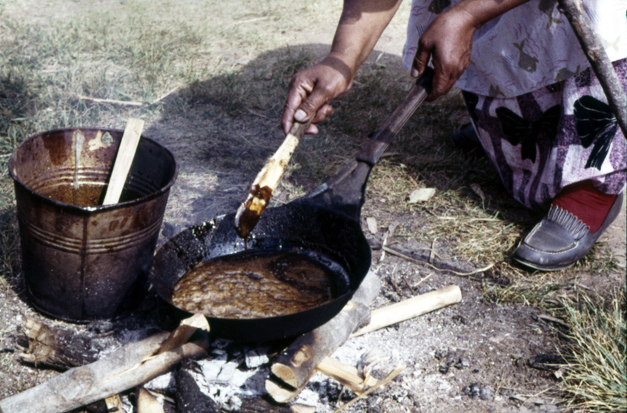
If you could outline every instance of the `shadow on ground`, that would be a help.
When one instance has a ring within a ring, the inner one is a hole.
[[[189,85],[163,103],[161,117],[144,134],[161,142],[175,154],[180,167],[179,178],[172,191],[166,216],[165,236],[169,238],[183,228],[235,210],[246,195],[248,187],[266,160],[278,147],[284,139],[279,122],[290,79],[296,72],[317,62],[326,53],[328,46],[320,44],[307,45],[277,49],[263,54],[234,71]],[[375,51],[359,71],[352,91],[334,100],[334,114],[321,125],[321,134],[304,138],[296,151],[274,199],[274,205],[287,202],[312,190],[346,164],[398,105],[413,83],[402,66],[400,57]],[[455,191],[476,197],[479,204],[487,202],[468,192],[469,182],[488,182],[482,186],[489,196],[487,208],[506,210],[505,219],[517,220],[528,219],[527,213],[508,199],[489,164],[479,153],[463,154],[451,146],[447,138],[465,115],[465,109],[458,93],[435,104],[426,104],[418,110],[389,149],[390,155],[385,162],[392,165],[403,163],[412,180],[420,181],[441,191]]]

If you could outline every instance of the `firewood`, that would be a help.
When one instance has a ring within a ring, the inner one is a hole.
[[[41,365],[55,368],[64,371],[70,368],[79,366],[91,363],[97,360],[97,355],[101,349],[88,337],[82,336],[69,330],[50,327],[41,323],[34,319],[26,317],[24,324],[24,328],[25,334],[28,339],[28,353],[20,353],[21,360],[27,363],[31,363],[37,366]]]
[[[376,384],[365,391],[350,401],[334,411],[336,413],[348,407],[353,404],[359,400],[364,398],[371,393],[379,388],[384,386],[398,376],[406,367],[403,363],[399,363],[393,370],[390,374]]]
[[[175,376],[176,382],[176,409],[177,413],[193,413],[197,412],[210,413],[218,413],[220,410],[216,403],[208,396],[202,392],[194,376],[203,374],[201,373],[196,373],[197,365],[192,361],[187,361],[182,363]]]
[[[164,409],[155,396],[154,396],[148,391],[142,387],[138,387],[137,394],[136,403],[137,413],[164,413]]]
[[[160,347],[156,354],[160,354],[169,351],[186,343],[197,329],[207,332],[211,331],[207,318],[202,314],[196,314],[191,317],[185,319],[181,321],[179,326],[173,331],[165,342]]]
[[[369,324],[352,334],[351,337],[355,337],[361,335],[407,320],[461,301],[462,297],[460,287],[453,285],[444,288],[417,296],[373,311],[371,315],[371,320]]]
[[[375,272],[370,272],[352,298],[341,312],[328,322],[321,326],[299,337],[284,351],[279,354],[271,366],[271,371],[283,383],[275,383],[271,380],[266,380],[266,390],[273,399],[280,403],[284,403],[294,398],[307,382],[319,363],[347,340],[351,332],[368,321],[370,312],[368,306],[378,293],[381,284]],[[285,389],[284,384],[290,387]]]
[[[184,359],[205,356],[208,345],[208,339],[191,342],[158,355],[151,357],[158,350],[170,334],[164,332],[135,343],[130,343],[124,346],[94,363],[85,366],[74,368],[40,385],[0,401],[0,413],[48,413],[65,412],[138,386],[168,371]],[[39,403],[32,403],[35,399]]]
[[[121,400],[118,394],[115,394],[106,398],[105,399],[105,404],[108,412],[116,412],[120,410]]]
[[[357,368],[350,366],[330,357],[324,358],[315,369],[334,379],[358,394],[362,393],[365,389],[378,384],[378,380],[372,376],[364,378]]]

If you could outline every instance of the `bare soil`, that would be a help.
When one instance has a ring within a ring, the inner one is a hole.
[[[377,348],[390,358],[383,370],[400,362],[408,366],[397,379],[347,410],[357,412],[547,412],[568,411],[558,391],[558,380],[552,371],[531,366],[537,356],[558,354],[560,345],[557,329],[543,315],[541,310],[522,304],[493,302],[488,293],[492,288],[506,288],[511,276],[500,273],[498,264],[488,271],[470,276],[434,269],[428,258],[458,273],[471,272],[486,263],[472,263],[455,257],[449,244],[435,240],[428,242],[420,237],[421,223],[435,218],[426,211],[396,209],[387,198],[369,192],[362,213],[362,227],[373,248],[372,268],[382,280],[383,288],[373,304],[375,308],[454,284],[462,288],[462,303],[348,341],[332,356],[355,366],[363,354]],[[232,117],[220,107],[220,102],[196,101],[193,106],[180,109],[176,94],[166,104],[161,117],[148,123],[144,134],[168,147],[179,162],[179,177],[171,192],[159,246],[182,229],[236,209],[255,173],[243,172],[236,166],[243,160],[263,164],[247,149],[246,140],[261,146],[268,156],[282,138],[277,120],[252,111]],[[0,399],[22,391],[55,376],[58,372],[24,364],[19,361],[19,339],[25,315],[50,324],[73,329],[94,339],[104,347],[103,354],[125,342],[133,341],[173,325],[175,321],[158,299],[151,294],[132,315],[118,320],[77,325],[47,318],[33,310],[28,301],[22,281],[19,277],[8,290],[0,294],[0,304],[3,316],[0,320]],[[599,242],[613,251],[616,268],[602,276],[573,269],[564,271],[561,276],[565,283],[577,283],[600,292],[625,284],[625,210]],[[391,79],[405,74],[399,61],[404,39],[404,25],[395,25],[384,34],[370,60],[386,65]],[[330,412],[354,395],[349,392],[340,393],[340,385],[316,373],[307,392],[317,394],[312,399],[318,412]],[[328,25],[290,36],[290,47],[298,46],[320,56],[329,45],[335,22],[329,20]],[[315,188],[316,180],[291,171],[285,178],[282,188],[274,199],[276,206]],[[425,262],[421,265],[379,249],[385,233],[394,222],[408,223],[415,232],[414,237],[392,235],[388,241],[391,247]],[[244,138],[239,152],[228,152],[214,142],[237,135]],[[380,224],[375,234],[367,228],[366,218],[374,218]],[[235,49],[224,54],[236,61],[241,58]],[[337,165],[348,162],[348,158],[332,160]],[[259,59],[273,59],[271,53]],[[189,93],[184,87],[178,94]],[[312,45],[307,39],[318,39]]]

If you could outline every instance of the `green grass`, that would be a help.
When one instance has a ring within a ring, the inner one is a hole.
[[[569,341],[564,354],[568,362],[564,369],[564,384],[569,397],[571,407],[588,412],[619,412],[627,410],[627,335],[625,315],[626,309],[625,289],[621,290],[606,298],[581,295],[576,302],[571,302],[564,308],[565,318],[571,327],[568,337]]]

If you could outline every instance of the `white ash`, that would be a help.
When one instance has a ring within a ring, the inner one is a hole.
[[[269,362],[269,358],[267,354],[270,349],[269,347],[262,347],[260,348],[251,349],[247,352],[245,357],[246,365],[249,369],[256,368],[268,363]]]
[[[174,393],[176,384],[175,383],[174,375],[170,371],[164,374],[159,376],[148,382],[144,386],[145,388],[159,393]]]
[[[191,372],[201,391],[212,399],[224,411],[238,411],[241,407],[243,398],[261,397],[265,395],[265,382],[270,376],[270,347],[258,347],[252,348],[240,345],[229,340],[219,339],[212,342],[208,358],[196,361],[200,372]],[[330,356],[345,364],[357,367],[362,373],[366,372],[380,379],[386,376],[400,360],[398,351],[390,348],[371,349],[367,338],[358,337],[348,340]],[[306,385],[292,403],[315,407],[321,413],[329,412],[356,395],[351,391],[344,388],[336,381],[316,371]],[[175,381],[172,373],[168,373],[154,379],[145,385],[147,389],[167,394],[175,391]]]

